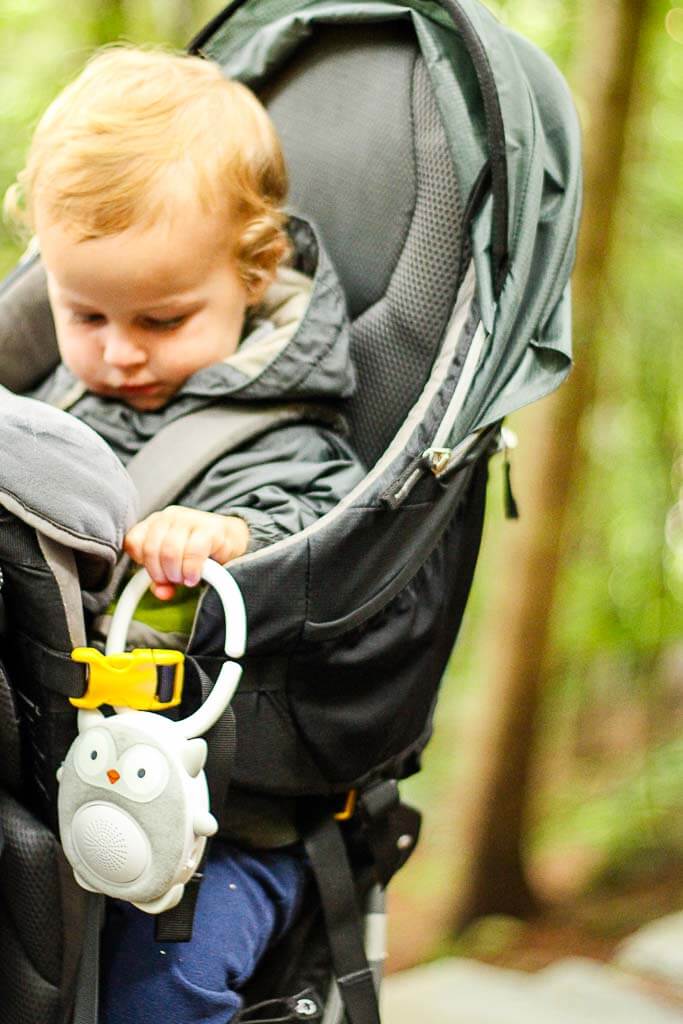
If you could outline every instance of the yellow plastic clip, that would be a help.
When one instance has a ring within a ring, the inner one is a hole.
[[[81,647],[72,650],[71,660],[88,665],[87,690],[81,698],[70,698],[70,702],[78,708],[93,709],[103,704],[128,707],[137,710],[156,711],[177,706],[181,701],[184,672],[184,654],[178,651],[161,649],[136,649],[130,652],[105,655],[93,648]]]
[[[355,810],[357,795],[357,789],[350,789],[347,795],[345,804],[342,810],[334,814],[334,819],[338,821],[347,821],[352,817]]]

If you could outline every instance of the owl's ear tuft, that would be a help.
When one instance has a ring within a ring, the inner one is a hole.
[[[89,729],[100,725],[105,717],[98,709],[81,709],[78,713],[77,720],[79,733],[83,733]]]
[[[195,813],[193,820],[193,827],[195,835],[209,837],[215,835],[218,830],[218,822],[214,815],[209,812],[200,812]]]
[[[206,741],[200,738],[195,738],[187,741],[182,747],[180,754],[182,762],[186,770],[191,777],[196,777],[202,769],[206,761],[208,749]]]

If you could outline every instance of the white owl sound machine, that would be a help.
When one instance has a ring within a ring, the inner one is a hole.
[[[176,906],[201,859],[208,837],[216,833],[218,825],[210,810],[207,781],[203,770],[207,755],[207,743],[201,736],[216,722],[229,703],[241,677],[241,667],[230,659],[224,664],[209,697],[195,713],[177,723],[153,712],[177,705],[181,697],[184,656],[178,651],[138,650],[123,654],[133,610],[151,582],[146,570],[140,570],[121,593],[112,621],[104,655],[91,648],[77,648],[71,656],[88,665],[88,687],[84,697],[71,700],[78,708],[78,734],[57,774],[59,782],[58,812],[61,841],[77,882],[85,889],[129,901],[142,910],[155,915]],[[246,614],[240,590],[228,572],[212,560],[205,561],[201,576],[219,592],[226,620],[225,652],[229,659],[242,656],[246,645]],[[101,703],[113,706],[117,713],[106,718],[97,708]]]

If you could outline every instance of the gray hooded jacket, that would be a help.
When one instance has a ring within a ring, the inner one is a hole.
[[[354,392],[354,373],[349,357],[349,329],[342,290],[333,267],[308,224],[291,217],[290,230],[296,253],[296,269],[284,267],[246,323],[242,342],[235,355],[193,374],[162,410],[142,413],[120,402],[89,393],[62,364],[31,395],[72,413],[97,432],[125,464],[168,423],[189,413],[215,404],[310,401],[335,404]],[[324,424],[303,422],[277,428],[220,458],[177,499],[177,503],[211,512],[238,515],[248,523],[251,551],[303,529],[333,507],[362,477],[363,469],[345,438]]]

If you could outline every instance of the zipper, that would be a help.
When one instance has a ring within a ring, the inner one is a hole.
[[[401,475],[381,496],[381,500],[391,508],[398,508],[406,499],[425,472],[431,472],[437,479],[441,479],[456,464],[461,465],[461,458],[489,427],[470,434],[454,449],[446,444],[458,415],[461,410],[480,361],[486,338],[485,326],[480,322],[475,330],[460,377],[435,434],[431,445],[412,461]]]
[[[460,412],[479,364],[486,337],[484,325],[480,322],[475,332],[467,354],[461,375],[434,437],[430,450],[439,449],[446,450],[444,446],[450,435],[457,416]]]
[[[485,451],[491,454],[499,449],[499,423],[495,422],[469,435],[455,449],[430,447],[409,463],[404,472],[394,483],[382,493],[381,499],[389,508],[396,509],[402,505],[421,478],[429,472],[440,482],[445,483],[460,470],[482,456]]]

